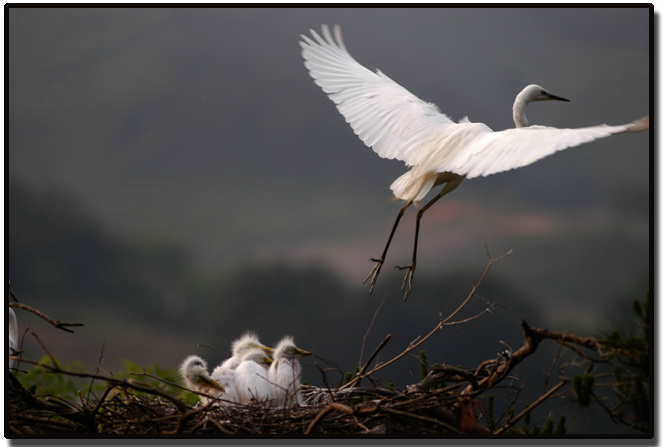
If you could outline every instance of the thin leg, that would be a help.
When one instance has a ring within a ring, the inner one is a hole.
[[[418,211],[416,218],[415,236],[412,260],[409,266],[397,266],[396,268],[402,270],[407,269],[401,290],[405,291],[404,300],[405,302],[411,291],[414,272],[416,265],[417,247],[419,234],[420,222],[423,214],[435,203],[442,197],[452,191],[460,184],[464,177],[449,173],[446,173],[450,175],[441,178],[441,180],[446,182],[441,192],[432,199]]]
[[[371,279],[370,293],[372,293],[374,287],[387,253],[389,247],[395,232],[400,220],[404,214],[405,210],[413,203],[409,201],[401,208],[398,213],[390,234],[387,242],[383,252],[379,259],[373,258],[369,260],[376,263],[376,264],[370,273],[363,282],[364,283]]]

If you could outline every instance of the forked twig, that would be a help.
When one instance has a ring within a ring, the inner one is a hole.
[[[364,377],[365,371],[372,362],[376,356],[386,344],[387,344],[391,337],[391,334],[388,334],[377,347],[370,356],[366,362],[361,368],[357,374],[360,382],[360,377]],[[358,381],[357,384],[358,387]]]
[[[403,351],[390,360],[374,367],[373,369],[366,373],[360,374],[352,380],[340,388],[344,389],[355,385],[361,378],[369,376],[391,364],[403,357],[426,341],[427,340],[446,324],[450,324],[449,322],[468,302],[472,298],[487,275],[492,265],[501,260],[512,253],[512,249],[497,258],[490,258],[486,267],[478,282],[473,286],[471,291],[465,299],[452,313],[437,324],[428,334],[423,337],[418,337]]]
[[[23,304],[14,302],[10,302],[9,305],[11,307],[19,308],[33,313],[41,318],[45,320],[55,327],[70,333],[74,332],[67,327],[79,327],[84,325],[81,323],[64,323],[53,319],[44,314],[38,310],[30,306]]]

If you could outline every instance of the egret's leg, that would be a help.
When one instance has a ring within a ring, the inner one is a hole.
[[[404,300],[406,300],[411,291],[414,271],[416,266],[417,247],[419,234],[420,222],[423,214],[435,203],[442,197],[450,192],[458,186],[465,177],[450,173],[444,173],[443,177],[441,177],[437,184],[446,183],[440,193],[435,196],[418,211],[416,218],[415,237],[411,264],[407,266],[397,266],[395,267],[401,270],[407,269],[407,272],[403,281],[402,290],[405,291]]]
[[[370,293],[372,293],[374,287],[378,276],[386,256],[389,247],[395,232],[400,220],[404,214],[405,210],[412,204],[412,201],[408,201],[404,206],[400,208],[383,252],[379,259],[371,258],[370,261],[375,262],[375,265],[370,273],[363,282],[364,283],[372,278],[371,282]]]

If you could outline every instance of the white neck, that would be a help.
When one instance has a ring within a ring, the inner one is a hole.
[[[523,97],[522,92],[516,97],[513,107],[513,117],[515,124],[517,128],[523,127],[527,127],[529,124],[524,110],[527,104],[532,101],[527,98]]]

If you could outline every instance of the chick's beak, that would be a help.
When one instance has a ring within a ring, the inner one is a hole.
[[[306,351],[299,348],[296,348],[295,352],[297,356],[302,357],[311,356],[312,354],[312,352]]]
[[[219,390],[220,391],[225,391],[224,387],[210,377],[200,376],[198,381],[200,385]]]

